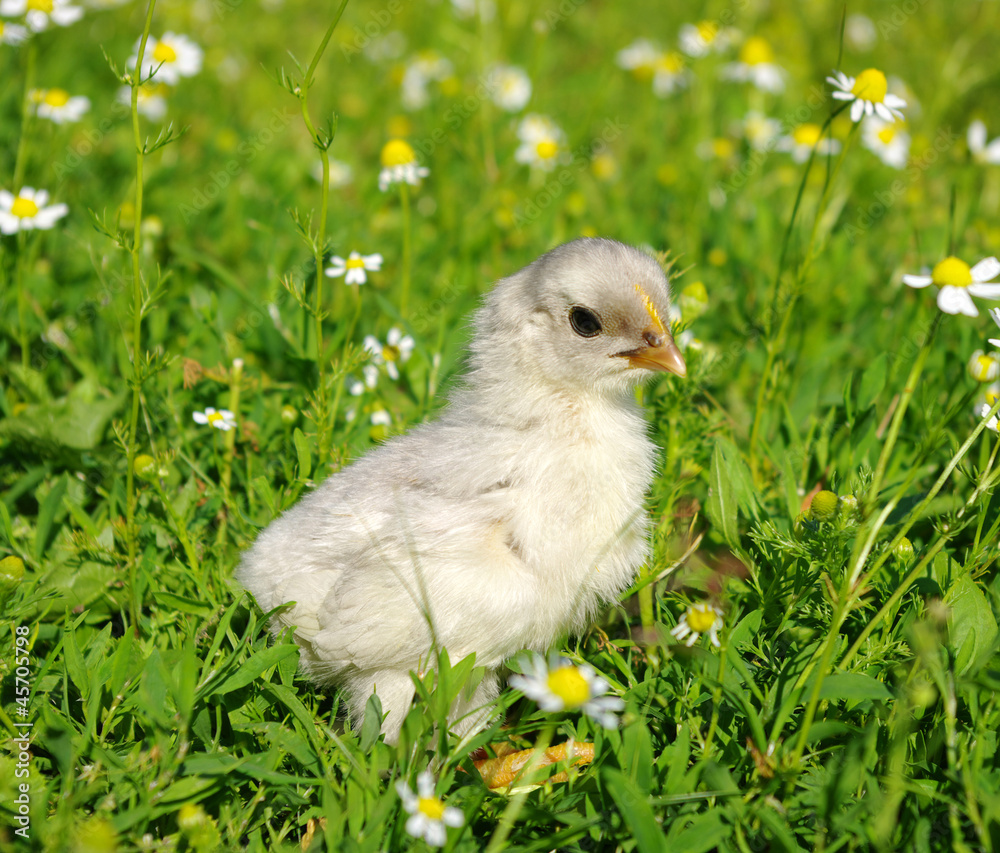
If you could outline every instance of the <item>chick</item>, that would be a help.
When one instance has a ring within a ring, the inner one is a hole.
[[[454,662],[472,653],[488,673],[474,692],[453,706],[450,721],[459,733],[481,724],[497,692],[503,663],[522,649],[545,651],[562,636],[582,630],[600,608],[629,586],[648,554],[648,519],[642,503],[654,472],[655,452],[633,390],[659,370],[685,376],[686,366],[664,322],[670,305],[668,282],[655,259],[614,240],[594,238],[566,243],[496,284],[475,316],[469,370],[440,417],[384,444],[336,474],[264,530],[239,567],[237,577],[266,611],[291,601],[273,626],[294,625],[304,670],[319,683],[344,686],[355,723],[360,724],[367,699],[375,690],[386,714],[382,728],[388,742],[396,741],[415,692],[409,672],[434,667],[434,648],[445,648]]]

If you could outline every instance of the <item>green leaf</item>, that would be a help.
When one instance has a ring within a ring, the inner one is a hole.
[[[893,694],[882,682],[862,673],[835,673],[826,677],[820,691],[820,699],[870,700],[887,701],[893,699]]]
[[[68,488],[68,477],[64,474],[55,481],[50,491],[43,500],[39,509],[35,540],[35,557],[38,563],[41,563],[51,541],[56,516],[62,507],[62,502]]]
[[[740,544],[737,523],[738,510],[756,519],[758,515],[757,502],[750,472],[739,451],[733,443],[720,437],[716,442],[713,452],[709,476],[711,492],[706,509],[709,520],[719,531],[727,543],[734,546]]]
[[[214,612],[214,607],[206,602],[184,597],[171,592],[161,591],[154,591],[153,596],[158,604],[170,610],[175,610],[201,616],[207,616]]]
[[[888,375],[888,354],[884,352],[876,356],[862,375],[857,396],[859,412],[863,412],[872,406],[885,387]]]
[[[976,660],[993,647],[997,637],[998,626],[989,603],[983,591],[968,574],[955,581],[944,597],[945,603],[950,607],[949,622],[949,641],[956,659],[955,666],[960,674],[967,672]]]
[[[669,849],[666,840],[647,797],[640,792],[635,783],[621,772],[612,768],[606,767],[600,772],[607,791],[614,800],[636,843],[639,853],[668,853]]]
[[[282,659],[298,652],[297,646],[290,644],[268,647],[254,655],[240,666],[236,672],[210,692],[216,695],[222,695],[247,686],[267,670],[274,666]]]
[[[298,460],[298,477],[303,480],[307,480],[311,473],[312,467],[311,450],[309,442],[301,429],[295,428],[293,435],[293,441],[296,449]]]

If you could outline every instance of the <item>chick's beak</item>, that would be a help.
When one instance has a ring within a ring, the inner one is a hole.
[[[686,364],[675,342],[670,334],[653,328],[649,328],[643,332],[643,338],[648,346],[633,351],[627,354],[630,367],[669,372],[682,377],[686,376]]]

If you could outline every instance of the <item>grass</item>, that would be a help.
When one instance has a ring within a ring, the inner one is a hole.
[[[408,835],[396,784],[432,766],[440,795],[466,817],[448,836],[447,850],[997,850],[1000,837],[997,438],[972,411],[985,392],[965,366],[994,330],[988,318],[941,315],[930,289],[903,288],[899,278],[954,254],[973,264],[999,247],[1000,168],[974,161],[964,139],[970,120],[981,117],[998,136],[993,4],[852,4],[875,28],[871,47],[841,37],[842,4],[699,4],[685,17],[658,4],[504,3],[494,20],[458,17],[449,5],[349,3],[324,52],[319,51],[340,4],[162,3],[87,10],[82,21],[0,49],[0,188],[44,187],[71,212],[51,230],[1,238],[0,604],[1,723],[12,747],[0,759],[0,840],[19,850],[407,850],[426,846]],[[486,790],[468,752],[501,737],[496,727],[461,745],[435,732],[450,699],[475,672],[472,661],[452,662],[424,678],[398,748],[378,741],[375,704],[357,734],[345,725],[338,695],[297,677],[295,643],[268,635],[264,613],[230,582],[234,566],[259,529],[325,477],[381,440],[433,415],[461,367],[467,318],[489,285],[559,242],[594,233],[671,252],[685,323],[704,345],[688,351],[689,379],[662,379],[643,393],[662,463],[650,497],[655,555],[630,593],[563,653],[597,668],[627,703],[618,730],[604,731],[579,714],[545,715],[511,689],[501,699],[513,737],[526,746],[570,737],[595,743],[594,763],[521,795]],[[768,39],[787,78],[780,95],[718,78],[737,50],[690,61],[691,85],[665,98],[615,64],[615,53],[643,35],[672,46],[683,23],[705,19]],[[900,169],[881,163],[830,97],[826,74],[876,67],[907,81],[909,157]],[[151,13],[150,34],[187,33],[206,49],[204,69],[170,91],[168,118],[153,122],[114,101],[121,72]],[[524,67],[535,86],[528,110],[548,115],[566,132],[567,161],[549,174],[515,162],[517,119],[484,97],[483,71],[497,59]],[[842,151],[796,162],[785,152],[752,148],[739,126],[750,109],[794,125],[827,122]],[[413,357],[358,397],[347,392],[344,379],[362,374],[364,335],[384,337],[393,326],[413,335]],[[408,195],[378,191],[379,151],[391,137],[406,137],[431,175]],[[63,126],[23,115],[27,87],[62,86],[93,101],[81,122]],[[669,634],[691,601],[722,607],[721,648],[677,645]],[[402,108],[402,66],[429,48],[452,63],[419,109]],[[357,249],[386,259],[360,288],[320,275],[325,259]],[[354,176],[327,196],[312,175],[325,146]],[[226,433],[193,422],[205,406],[233,409],[239,426]],[[841,497],[831,516],[809,508],[821,488]],[[27,754],[12,739],[31,724]],[[24,804],[30,838],[17,835]]]

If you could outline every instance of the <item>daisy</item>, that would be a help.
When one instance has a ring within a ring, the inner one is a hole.
[[[15,24],[0,21],[0,44],[9,44],[14,45],[19,44],[26,39],[28,35],[28,31],[26,27]]]
[[[430,99],[428,88],[432,82],[441,82],[452,76],[453,69],[451,62],[435,51],[424,51],[412,59],[406,67],[401,81],[403,106],[410,110],[417,109],[426,105]]]
[[[366,390],[373,390],[376,386],[379,374],[377,365],[372,364],[367,364],[362,367],[363,380],[355,377],[348,377],[346,381],[349,393],[353,396],[359,396]]]
[[[184,35],[168,32],[159,38],[148,36],[140,75],[143,81],[154,75],[157,82],[175,86],[184,77],[195,76],[202,68],[203,52],[200,46]],[[137,55],[132,55],[128,62],[130,68],[134,68],[137,60]],[[136,42],[137,51],[140,42]]]
[[[880,158],[882,162],[897,169],[903,169],[908,163],[911,139],[905,128],[905,122],[887,122],[877,116],[871,116],[864,119],[862,126],[862,144]]]
[[[653,90],[656,95],[662,97],[684,88],[690,84],[691,73],[685,66],[684,58],[679,52],[672,51],[659,54],[653,66]]]
[[[204,412],[193,412],[193,418],[196,423],[210,426],[224,431],[228,431],[236,426],[236,422],[234,413],[226,409],[217,410],[212,407],[207,407]]]
[[[616,56],[616,63],[622,68],[631,72],[638,80],[650,80],[654,77],[656,63],[662,52],[659,48],[647,39],[638,39],[627,47],[619,51]]]
[[[996,308],[991,308],[988,312],[990,316],[998,327],[1000,327],[1000,309]],[[1000,339],[989,339],[989,342],[995,346],[1000,347]]]
[[[167,111],[167,103],[166,96],[170,91],[168,85],[161,83],[147,82],[139,86],[137,101],[137,112],[152,121],[162,120]],[[130,107],[131,101],[131,86],[121,86],[116,95],[116,102]]]
[[[429,169],[419,166],[414,149],[403,139],[391,139],[383,148],[381,152],[381,161],[383,168],[379,176],[379,186],[382,191],[386,191],[391,184],[404,183],[415,186],[419,186],[421,180],[429,175]]]
[[[997,415],[990,416],[990,411],[1000,397],[1000,386],[994,384],[989,387],[982,398],[983,402],[976,406],[975,411],[978,416],[984,418],[989,416],[989,420],[986,424],[987,428],[996,432],[1000,431]]]
[[[688,607],[684,615],[675,627],[669,632],[679,641],[686,640],[685,645],[690,648],[699,638],[703,634],[707,634],[712,644],[717,648],[721,645],[717,634],[723,625],[723,615],[721,610],[716,606],[702,602]]]
[[[888,92],[888,82],[884,73],[876,68],[870,68],[861,72],[857,78],[850,77],[840,71],[835,71],[834,76],[825,78],[837,90],[832,93],[833,99],[851,102],[850,119],[856,123],[864,116],[876,115],[888,122],[903,118],[901,109],[907,105],[901,97]]]
[[[824,139],[821,126],[814,123],[805,123],[798,126],[789,134],[780,138],[775,145],[776,150],[790,153],[795,162],[801,163],[806,161],[815,147],[817,155],[836,154],[840,149],[840,142],[828,137]]]
[[[568,710],[581,710],[606,729],[617,728],[618,720],[616,714],[625,707],[623,700],[613,695],[606,695],[610,685],[588,665],[574,665],[570,660],[553,655],[547,663],[543,656],[537,654],[522,660],[522,667],[527,673],[513,676],[509,679],[510,686],[521,691],[536,702],[542,710],[550,713]]]
[[[903,282],[914,288],[922,288],[934,283],[940,288],[937,298],[938,307],[947,314],[962,314],[973,317],[978,316],[978,311],[972,299],[973,296],[1000,300],[1000,283],[988,283],[1000,273],[1000,261],[995,257],[985,258],[970,268],[965,262],[955,257],[951,256],[938,263],[933,269],[930,275],[902,275]]]
[[[357,251],[352,251],[346,260],[338,255],[331,258],[332,266],[325,270],[326,275],[330,277],[338,277],[345,274],[345,283],[360,285],[366,283],[367,279],[366,271],[379,271],[383,260],[382,255],[377,253],[365,256],[360,255]]]
[[[682,51],[689,56],[696,58],[704,57],[711,52],[724,52],[732,43],[734,32],[728,28],[720,28],[717,23],[710,21],[703,21],[696,24],[684,24],[679,31],[679,44]]]
[[[752,36],[745,41],[738,56],[738,61],[727,65],[722,70],[722,78],[742,82],[750,82],[761,90],[774,93],[784,91],[784,70],[774,62],[774,55],[770,44],[763,38]]]
[[[532,93],[532,86],[531,81],[524,69],[514,66],[499,64],[493,66],[488,73],[488,84],[493,102],[502,109],[514,113],[521,111],[527,105]]]
[[[741,123],[742,132],[750,147],[756,150],[767,150],[771,144],[780,134],[782,126],[781,122],[756,111],[749,111]]]
[[[974,120],[968,128],[967,137],[968,148],[974,162],[982,165],[987,164],[1000,164],[1000,137],[987,143],[987,130],[985,124],[979,120]]]
[[[402,801],[405,811],[410,815],[405,826],[407,833],[416,838],[422,838],[429,846],[442,847],[446,840],[446,827],[458,827],[464,824],[464,815],[459,809],[449,806],[436,796],[433,775],[428,771],[423,771],[417,778],[417,790],[415,794],[404,781],[397,781],[396,789]]]
[[[45,230],[51,229],[57,220],[68,214],[68,206],[63,203],[45,206],[49,198],[48,192],[44,190],[36,190],[30,187],[23,187],[16,196],[5,190],[0,190],[0,234],[9,235],[32,229]]]
[[[70,96],[65,90],[58,88],[32,90],[29,94],[29,99],[35,106],[35,112],[37,116],[49,119],[55,123],[61,124],[79,121],[90,108],[90,100],[84,96]]]
[[[83,16],[83,8],[71,5],[71,0],[0,0],[0,15],[11,17],[25,16],[25,21],[29,29],[33,32],[40,32],[46,30],[51,23],[60,26],[66,26],[75,22]]]
[[[515,153],[515,161],[546,171],[550,171],[555,168],[565,150],[566,142],[564,132],[548,117],[532,114],[525,117],[520,123],[517,132],[521,142]]]
[[[367,335],[363,342],[364,348],[371,354],[375,365],[384,365],[387,373],[394,381],[399,379],[398,364],[403,364],[408,360],[415,346],[414,339],[408,335],[404,335],[398,327],[393,327],[388,332],[385,344],[382,344],[374,335]]]
[[[977,382],[988,383],[1000,378],[1000,353],[996,352],[985,353],[981,348],[973,353],[968,364],[968,370],[970,374]]]

